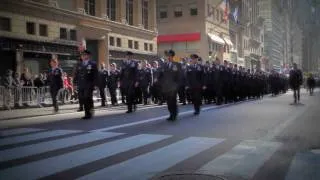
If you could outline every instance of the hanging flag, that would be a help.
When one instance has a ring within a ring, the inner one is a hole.
[[[223,18],[223,20],[226,24],[229,18],[229,1],[227,0],[223,0],[220,5],[220,8],[224,11],[223,15],[224,13]]]
[[[239,14],[239,8],[237,7],[235,7],[234,12],[232,14],[233,17],[235,22],[238,24],[239,24],[239,18],[238,20]]]

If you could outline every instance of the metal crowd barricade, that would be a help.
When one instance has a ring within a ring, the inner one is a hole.
[[[5,108],[9,107],[10,108],[17,106],[36,106],[41,107],[44,105],[51,105],[52,101],[50,93],[50,87],[47,86],[43,87],[29,87],[25,86],[9,88],[5,88],[4,86],[0,86],[0,108]],[[66,93],[65,89],[61,89],[58,94],[57,96],[58,100],[58,102],[67,103],[77,102],[78,101],[78,97],[74,99],[73,97],[77,96],[78,94],[76,86],[74,89],[74,94],[69,94],[70,98],[66,98],[65,91]],[[93,101],[97,101],[101,100],[99,90],[95,89],[93,93]],[[106,88],[105,91],[106,96],[106,100],[109,101],[111,100],[110,94],[108,88]],[[120,92],[118,88],[117,91],[117,99],[120,99]]]

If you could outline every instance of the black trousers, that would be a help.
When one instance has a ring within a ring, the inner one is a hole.
[[[101,86],[100,85],[99,90],[101,101],[101,105],[105,105],[106,99],[105,90],[105,86]]]
[[[85,114],[85,116],[92,116],[93,106],[94,108],[93,99],[93,88],[82,88],[84,89],[79,89],[79,100],[83,102]]]
[[[123,104],[124,104],[127,102],[125,101],[127,97],[126,98],[127,94],[127,88],[123,87],[120,87],[121,99]]]
[[[186,86],[182,85],[179,87],[178,94],[180,103],[186,103],[186,92],[185,87]]]
[[[54,88],[50,88],[50,92],[52,100],[52,102],[53,106],[56,111],[59,109],[57,101],[57,97],[59,90],[60,89]]]
[[[108,90],[109,88],[109,92],[111,97],[111,101],[112,105],[116,104],[117,102],[116,92],[116,88],[110,88],[109,86]]]
[[[177,91],[170,91],[172,92],[167,92],[165,93],[167,105],[170,115],[170,117],[176,118],[178,114],[177,96]]]
[[[129,86],[128,88],[127,86],[125,93],[126,91],[126,99],[127,107],[128,111],[132,111],[133,110],[133,106],[137,105],[136,104],[136,88],[133,86]]]
[[[294,94],[294,101],[295,103],[300,101],[300,89],[298,86],[297,88],[293,88]]]
[[[150,93],[149,91],[149,87],[141,87],[140,90],[142,94],[143,103],[146,104],[147,104]]]
[[[201,93],[202,89],[200,88],[191,88],[192,101],[193,103],[195,112],[200,112],[200,109],[202,97]]]

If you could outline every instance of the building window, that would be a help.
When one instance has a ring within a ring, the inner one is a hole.
[[[11,31],[11,19],[6,17],[0,17],[0,30],[3,31]]]
[[[48,29],[47,25],[43,24],[39,24],[39,35],[42,36],[48,36]]]
[[[60,28],[60,39],[67,39],[67,29],[65,28]]]
[[[190,15],[193,16],[197,16],[198,15],[198,11],[197,6],[196,4],[191,4],[189,5],[190,11]]]
[[[133,41],[132,40],[128,40],[128,48],[132,48],[131,49],[133,48]]]
[[[90,15],[95,16],[95,0],[85,0],[84,2],[85,12]]]
[[[134,47],[135,49],[139,49],[139,42],[137,41],[134,42]]]
[[[71,30],[70,31],[70,40],[75,41],[77,41],[77,31],[73,29]]]
[[[117,47],[121,47],[122,45],[122,43],[121,38],[117,38]]]
[[[107,15],[110,20],[115,21],[116,19],[116,0],[107,0]]]
[[[148,44],[146,43],[144,43],[144,50],[147,51],[148,51]]]
[[[159,13],[160,19],[164,19],[167,18],[167,8],[166,7],[163,7],[159,8]]]
[[[149,4],[147,0],[143,0],[142,3],[143,3],[142,6],[142,22],[144,26],[145,29],[148,29],[148,23],[149,25],[148,21],[149,17],[148,16],[149,11],[148,10]]]
[[[110,46],[114,46],[114,37],[110,36],[109,39],[109,44]]]
[[[181,17],[183,15],[182,11],[182,7],[183,6],[179,5],[175,7],[174,10],[174,16],[177,17]]]
[[[26,28],[27,34],[30,34],[35,35],[36,33],[35,27],[35,23],[33,22],[27,22],[26,24]]]
[[[127,22],[129,25],[133,25],[133,0],[126,0],[126,8],[127,6],[126,13],[126,18]]]
[[[149,50],[152,51],[153,51],[153,44],[149,44]]]

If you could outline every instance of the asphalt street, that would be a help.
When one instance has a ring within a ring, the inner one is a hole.
[[[319,116],[320,94],[317,90],[314,96],[310,96],[303,90],[300,104],[292,105],[292,92],[275,97],[266,96],[261,100],[253,100],[220,106],[210,105],[203,105],[201,115],[193,116],[193,109],[192,105],[179,106],[179,119],[175,122],[169,122],[165,120],[168,116],[167,107],[151,105],[145,106],[139,106],[138,111],[132,114],[125,114],[125,107],[102,108],[95,110],[95,117],[90,120],[81,120],[82,113],[75,112],[70,110],[60,114],[20,118],[0,119],[0,179],[103,179],[180,179],[188,177],[192,179],[213,179],[217,176],[223,179],[241,179],[268,180],[272,179],[295,180],[320,180],[320,145]]]

